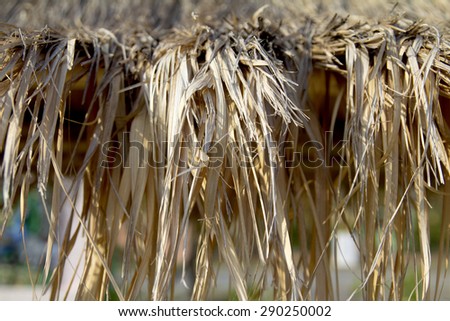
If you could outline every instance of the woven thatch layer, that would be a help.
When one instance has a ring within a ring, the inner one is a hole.
[[[85,26],[75,30],[70,22],[58,31],[47,27],[35,32],[4,25],[0,36],[0,150],[2,154],[3,210],[8,218],[14,201],[19,198],[24,212],[26,192],[36,184],[44,200],[52,200],[46,216],[55,232],[64,200],[83,190],[83,207],[72,212],[77,232],[63,236],[50,233],[45,276],[51,276],[52,298],[59,298],[58,288],[66,258],[77,235],[87,234],[86,260],[78,293],[80,299],[104,299],[110,284],[121,299],[137,298],[146,279],[148,298],[167,299],[177,265],[176,254],[184,247],[183,234],[194,234],[197,242],[195,280],[192,299],[207,299],[218,261],[225,262],[238,298],[260,297],[267,286],[275,288],[275,298],[334,298],[334,286],[330,257],[333,237],[338,227],[347,226],[361,251],[361,288],[366,299],[400,299],[405,295],[403,284],[411,254],[417,251],[419,297],[429,297],[430,275],[427,190],[445,183],[449,175],[447,99],[450,93],[449,43],[444,29],[393,15],[378,22],[351,16],[308,15],[269,6],[246,18],[230,15],[208,15],[187,19],[182,10],[174,21],[167,22],[149,12],[138,17],[138,28],[116,15],[127,8],[96,6],[79,15]],[[112,275],[111,264],[121,230],[127,232],[122,277]],[[448,248],[448,210],[450,199],[445,193],[442,208],[441,259]],[[9,5],[7,12],[16,12],[9,21],[22,26],[31,16],[18,6]],[[50,271],[50,249],[55,242],[60,244],[60,263]],[[107,30],[92,19],[96,17],[113,17]],[[420,248],[415,250],[409,239],[418,236]],[[77,7],[67,6],[68,15],[77,16]],[[65,188],[64,179],[72,176],[73,187]],[[266,284],[268,274],[272,276],[273,284]],[[253,276],[255,259],[259,264]]]

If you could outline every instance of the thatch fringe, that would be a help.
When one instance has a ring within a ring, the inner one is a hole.
[[[450,171],[449,156],[448,100],[450,87],[449,40],[435,27],[396,16],[380,22],[363,22],[360,18],[331,16],[323,20],[302,16],[299,20],[278,21],[261,9],[249,20],[230,16],[220,22],[196,20],[191,28],[148,30],[138,29],[109,31],[102,28],[60,32],[47,28],[34,32],[3,25],[0,34],[0,140],[3,211],[6,223],[15,201],[19,200],[24,214],[29,188],[36,185],[44,201],[51,204],[46,213],[50,226],[44,278],[52,287],[51,299],[65,298],[60,291],[62,274],[67,258],[77,238],[84,234],[87,240],[78,299],[106,299],[111,286],[120,299],[135,299],[143,295],[156,300],[171,298],[176,268],[181,264],[176,255],[187,251],[187,235],[197,241],[192,299],[208,299],[221,261],[229,271],[232,287],[239,299],[261,298],[269,286],[275,299],[337,299],[331,252],[337,249],[333,241],[338,228],[347,227],[361,253],[361,287],[364,299],[402,299],[405,295],[404,277],[409,268],[417,271],[417,298],[431,298],[428,191],[446,183]],[[438,284],[449,244],[447,207],[450,199],[444,187]],[[126,232],[121,276],[114,275],[111,266],[118,247],[118,235]],[[68,227],[63,235],[57,233],[62,205],[68,201],[72,208]],[[58,243],[59,259],[54,269],[50,265],[52,245]],[[419,237],[418,258],[411,238]],[[82,206],[75,206],[77,196],[82,194]],[[77,116],[76,105],[82,107],[83,117]]]

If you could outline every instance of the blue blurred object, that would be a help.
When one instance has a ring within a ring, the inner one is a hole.
[[[14,215],[10,223],[7,225],[2,237],[0,240],[0,263],[17,264],[19,263],[20,253],[22,246],[22,235],[21,230],[20,219],[18,215]]]
[[[48,223],[45,217],[43,207],[39,196],[36,191],[31,191],[28,196],[27,201],[27,206],[24,225],[25,242],[31,246],[27,246],[27,255],[29,260],[32,265],[38,265],[41,257],[45,250],[46,239],[48,231]],[[7,225],[0,241],[0,263],[13,265],[25,263],[25,254],[23,244],[20,213],[17,207],[14,214]]]

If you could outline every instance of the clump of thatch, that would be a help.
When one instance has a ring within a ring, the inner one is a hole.
[[[179,3],[165,6],[161,17],[153,14],[151,6],[138,17],[139,27],[119,18],[130,8],[90,4],[57,8],[76,18],[62,26],[30,30],[2,24],[0,35],[0,141],[3,212],[7,221],[16,200],[25,214],[27,192],[36,185],[43,200],[50,228],[44,278],[52,290],[51,299],[65,298],[60,292],[64,266],[78,264],[66,260],[78,238],[86,239],[76,299],[106,299],[111,286],[120,299],[136,299],[144,293],[149,299],[170,299],[178,268],[186,269],[186,264],[195,264],[191,299],[208,299],[221,261],[226,267],[238,299],[261,298],[266,288],[271,288],[275,299],[336,299],[336,281],[331,252],[336,251],[335,234],[339,228],[348,228],[360,252],[360,290],[364,299],[401,299],[405,296],[404,275],[412,268],[416,274],[416,295],[421,299],[431,298],[428,190],[442,189],[441,229],[436,297],[441,283],[441,270],[448,255],[449,159],[448,99],[450,82],[449,43],[444,29],[394,13],[378,21],[357,16],[329,15],[316,8],[307,13],[270,6],[238,16],[221,6],[216,11],[197,13],[191,4],[179,12],[177,18],[164,20]],[[7,7],[12,23],[20,25],[29,18],[24,3]],[[121,275],[113,274],[112,265],[121,233],[125,233]],[[197,244],[193,261],[177,260],[177,254],[186,252],[188,237]],[[63,204],[70,204],[70,219],[59,234]],[[54,244],[58,245],[59,261],[51,268],[51,251]],[[129,7],[144,5],[136,0]],[[35,28],[39,20],[28,21]]]

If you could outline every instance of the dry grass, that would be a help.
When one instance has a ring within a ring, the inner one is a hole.
[[[441,189],[443,199],[441,241],[439,248],[438,276],[447,269],[449,240],[449,154],[448,101],[450,85],[449,43],[443,10],[434,26],[424,13],[423,21],[398,9],[377,20],[362,17],[364,8],[353,8],[355,16],[333,15],[315,7],[272,5],[255,11],[259,6],[247,5],[238,17],[226,6],[197,12],[195,5],[177,2],[144,6],[140,1],[114,6],[101,5],[101,1],[76,6],[42,1],[34,8],[49,8],[48,21],[32,14],[27,4],[6,2],[7,22],[28,27],[0,26],[0,151],[2,156],[3,212],[5,223],[16,200],[25,214],[27,192],[36,185],[44,201],[51,200],[46,213],[49,222],[48,253],[44,273],[54,299],[65,298],[60,290],[62,274],[67,257],[80,234],[87,238],[77,299],[105,299],[111,286],[120,299],[131,300],[144,294],[150,299],[171,299],[178,265],[177,253],[187,249],[185,233],[196,239],[195,272],[192,299],[208,299],[220,261],[228,267],[232,286],[239,299],[259,298],[265,289],[272,288],[274,299],[337,299],[337,282],[331,253],[337,249],[333,239],[338,228],[348,229],[360,251],[361,293],[366,300],[402,299],[405,295],[404,277],[409,270],[416,274],[416,297],[422,299],[439,298],[439,292],[430,293],[430,283],[442,284],[442,279],[431,280],[427,191]],[[113,275],[111,266],[121,232],[126,234],[121,276]],[[65,235],[57,234],[62,205],[67,202],[73,207]],[[60,261],[51,269],[51,248],[57,243]],[[285,160],[306,151],[298,166],[290,166]],[[137,7],[143,10],[132,25],[125,17]],[[83,203],[78,210],[75,204],[76,194],[83,192]],[[58,29],[33,29],[46,23]],[[51,9],[73,18],[64,20]],[[64,184],[66,177],[72,177],[72,187]],[[250,275],[257,258],[257,275]]]

